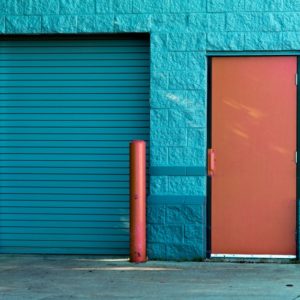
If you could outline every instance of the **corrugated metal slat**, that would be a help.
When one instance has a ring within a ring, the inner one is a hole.
[[[150,82],[149,67],[149,41],[144,39],[124,36],[104,36],[92,39],[85,37],[76,40],[64,37],[44,39],[4,40],[0,41],[0,166],[0,209],[1,213],[0,234],[0,253],[38,253],[128,255],[129,251],[129,156],[128,143],[134,139],[149,140],[149,86]]]

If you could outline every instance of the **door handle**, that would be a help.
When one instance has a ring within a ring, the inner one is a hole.
[[[208,176],[213,176],[215,172],[215,151],[212,149],[208,149]]]

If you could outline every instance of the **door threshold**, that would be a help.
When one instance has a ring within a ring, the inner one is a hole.
[[[242,259],[290,259],[295,259],[297,258],[296,255],[258,255],[240,254],[211,254],[210,257],[213,258],[222,258],[235,259],[233,258]]]

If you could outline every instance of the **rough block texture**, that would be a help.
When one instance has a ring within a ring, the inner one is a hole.
[[[300,0],[294,0],[147,0],[0,0],[0,34],[19,34],[118,33],[150,33],[151,49],[151,137],[150,158],[152,167],[164,167],[165,169],[184,170],[188,168],[205,170],[206,164],[207,132],[207,51],[292,51],[300,49]],[[150,196],[158,196],[162,203],[148,203],[148,254],[150,258],[177,259],[198,259],[206,256],[206,177],[185,175],[181,174],[153,176],[150,181]],[[195,202],[198,196],[202,201]],[[179,199],[185,199],[182,204]]]

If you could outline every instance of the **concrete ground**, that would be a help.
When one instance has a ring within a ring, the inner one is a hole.
[[[224,299],[253,299],[258,300],[263,299],[282,300],[287,299],[291,300],[300,299],[300,265],[294,264],[268,264],[201,262],[150,262],[138,265],[129,263],[126,259],[111,259],[92,256],[26,256],[0,255],[0,300],[7,300],[18,299],[25,300],[42,300],[86,299],[91,300],[98,299],[177,299],[187,300],[192,299],[209,299],[213,300]]]

